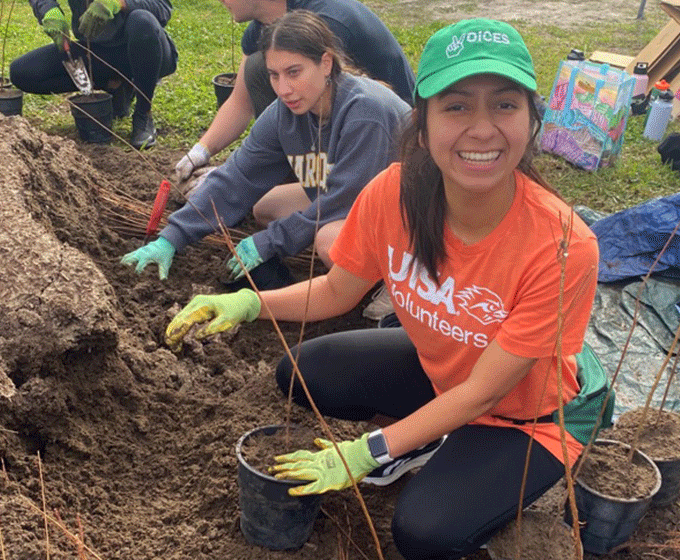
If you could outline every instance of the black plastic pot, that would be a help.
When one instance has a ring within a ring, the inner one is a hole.
[[[256,428],[246,433],[237,441],[236,450],[238,465],[239,500],[241,510],[240,521],[241,531],[248,542],[274,550],[298,549],[309,539],[321,504],[321,495],[298,497],[289,496],[288,490],[303,483],[276,479],[270,475],[259,472],[248,464],[242,454],[243,445],[251,436],[261,434],[272,435],[284,427],[275,425]]]
[[[6,116],[21,115],[23,107],[23,91],[13,88],[3,86],[0,89],[0,113]]]
[[[661,460],[653,459],[660,472],[662,480],[660,490],[653,496],[652,503],[652,507],[664,507],[674,504],[680,496],[680,458],[675,459]]]
[[[73,115],[80,139],[85,142],[94,143],[109,143],[112,139],[112,135],[111,131],[113,119],[112,95],[104,92],[99,92],[88,95],[76,94],[69,98],[71,106],[71,114]]]
[[[579,518],[584,524],[580,531],[582,543],[585,551],[594,554],[606,554],[618,545],[627,541],[648,509],[654,496],[658,492],[661,485],[661,475],[654,461],[641,451],[636,450],[632,461],[648,463],[654,470],[656,474],[657,482],[648,495],[640,499],[626,499],[605,495],[590,487],[578,477],[575,486],[575,495]],[[613,440],[599,439],[594,445],[615,445],[630,449],[628,444]],[[570,508],[565,507],[565,520],[568,524],[572,524]]]
[[[236,73],[222,73],[215,76],[212,81],[217,101],[217,107],[218,109],[231,94],[234,88],[236,79]]]

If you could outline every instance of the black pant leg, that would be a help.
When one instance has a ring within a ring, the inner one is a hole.
[[[405,417],[434,398],[434,391],[419,362],[416,350],[403,329],[368,329],[335,333],[309,340],[302,344],[298,365],[314,401],[322,414],[342,419],[362,421],[368,420],[377,414],[398,418]],[[287,395],[293,369],[289,359],[285,356],[276,370],[277,381],[283,393]],[[295,380],[293,398],[298,405],[310,407],[299,381]],[[291,352],[296,357],[297,350],[296,346]]]
[[[277,97],[272,87],[266,67],[264,56],[258,51],[248,56],[244,69],[244,79],[252,104],[255,118],[257,118]]]
[[[9,70],[9,77],[14,86],[27,93],[42,94],[62,93],[76,91],[76,87],[64,68],[62,61],[63,57],[54,42],[33,50],[12,61]]]
[[[406,560],[458,559],[470,554],[484,544],[499,530],[516,516],[526,455],[530,437],[519,429],[468,425],[453,431],[435,454],[408,483],[398,498],[392,525],[393,536],[398,549]],[[555,484],[564,474],[564,465],[539,443],[533,442],[523,506],[529,505]]]
[[[128,65],[135,85],[138,90],[135,112],[145,113],[149,111],[157,83],[160,78],[174,72],[176,68],[177,53],[168,36],[154,15],[146,10],[133,10],[127,17],[125,27],[125,36],[127,43],[125,49]]]

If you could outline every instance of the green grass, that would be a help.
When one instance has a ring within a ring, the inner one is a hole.
[[[216,0],[176,0],[168,30],[178,46],[180,57],[177,73],[163,79],[157,90],[154,105],[155,119],[162,133],[160,142],[164,148],[189,148],[211,123],[215,110],[215,99],[211,79],[217,73],[228,71],[240,64],[240,40],[245,24],[232,24],[229,12]],[[642,138],[642,117],[630,117],[626,131],[623,149],[616,165],[593,173],[578,169],[553,156],[543,154],[537,158],[537,165],[545,176],[571,203],[587,205],[598,210],[613,211],[634,205],[656,196],[667,195],[678,190],[678,174],[661,164],[655,143]],[[655,36],[668,19],[662,12],[648,10],[647,20],[620,21],[615,24],[585,24],[577,29],[564,29],[523,21],[512,22],[522,33],[533,56],[538,78],[539,91],[548,97],[559,62],[573,46],[588,52],[599,50],[635,55]],[[51,133],[72,135],[74,125],[64,96],[25,95],[23,115],[32,123]],[[30,49],[49,42],[37,23],[27,2],[16,0],[6,44],[5,74],[11,60]],[[422,49],[430,34],[450,22],[435,21],[418,25],[389,24],[415,69]],[[389,22],[400,21],[393,11],[399,9],[398,2],[382,2],[391,13],[380,14]],[[130,131],[129,118],[116,123],[114,130],[125,137]],[[680,126],[674,121],[669,130],[679,132]],[[232,29],[234,50],[232,67]]]

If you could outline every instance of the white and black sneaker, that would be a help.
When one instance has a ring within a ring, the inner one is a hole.
[[[445,440],[446,436],[441,438],[403,455],[374,469],[361,482],[380,486],[386,486],[394,482],[406,473],[416,468],[422,467],[434,454],[439,448]]]

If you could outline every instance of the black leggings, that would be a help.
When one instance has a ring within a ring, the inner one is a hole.
[[[152,100],[158,79],[174,72],[176,68],[177,56],[176,48],[154,15],[145,10],[134,10],[128,14],[125,23],[125,44],[113,47],[91,43],[90,47],[95,56],[91,56],[92,64],[93,86],[98,89],[106,89],[109,80],[120,80],[119,72],[131,80],[144,96],[137,93],[136,112],[147,113],[151,105],[144,97]],[[62,63],[64,56],[53,42],[27,53],[13,61],[10,66],[10,80],[18,88],[26,93],[46,94],[71,92],[76,90]],[[88,67],[87,53],[80,43],[74,42],[71,49],[74,58],[82,57]],[[100,61],[96,57],[100,58],[117,70],[113,70]]]
[[[458,559],[475,551],[516,515],[529,436],[518,429],[468,425],[453,431],[425,466],[409,480],[398,499],[392,523],[394,543],[406,560]],[[360,330],[330,334],[302,343],[298,364],[315,403],[323,414],[343,419],[365,421],[378,414],[403,418],[434,398],[434,391],[420,364],[414,347],[402,328]],[[556,483],[565,472],[562,463],[542,446],[533,442],[523,506],[530,504]],[[291,362],[285,357],[279,364],[276,374],[279,387],[287,394],[292,372]],[[293,387],[293,397],[296,403],[308,407],[308,402],[298,382]]]

